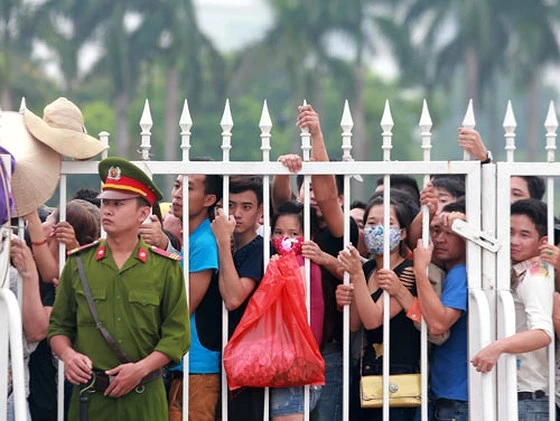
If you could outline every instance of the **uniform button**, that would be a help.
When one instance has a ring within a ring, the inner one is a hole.
[[[119,318],[118,316],[117,321],[119,321],[120,323],[121,319],[120,316]]]
[[[119,339],[118,342],[120,343],[124,342],[123,341]]]
[[[120,300],[120,295],[117,295],[116,298],[118,300]]]

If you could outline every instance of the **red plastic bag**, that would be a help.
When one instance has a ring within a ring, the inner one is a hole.
[[[308,385],[324,385],[325,364],[308,323],[305,302],[303,284],[299,267],[295,255],[289,254],[270,262],[259,286],[250,300],[243,316],[232,337],[224,349],[223,359],[230,391],[244,386],[253,387],[286,387]]]

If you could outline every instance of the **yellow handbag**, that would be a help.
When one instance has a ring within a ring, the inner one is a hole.
[[[389,376],[389,403],[390,407],[417,407],[421,405],[421,376],[419,372],[414,374],[398,374]],[[369,375],[367,376],[362,376],[360,380],[360,399],[362,408],[381,408],[383,404],[383,375]]]

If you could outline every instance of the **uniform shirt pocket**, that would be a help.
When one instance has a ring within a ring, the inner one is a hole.
[[[89,307],[86,295],[83,290],[77,290],[77,324],[83,326],[95,326],[96,324]],[[107,295],[106,288],[92,288],[91,293],[98,316],[101,322],[107,315]]]
[[[132,325],[141,330],[145,330],[152,334],[159,331],[160,318],[159,314],[160,298],[155,291],[129,291],[129,296],[130,314]]]

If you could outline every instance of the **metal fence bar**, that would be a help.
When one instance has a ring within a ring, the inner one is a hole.
[[[343,367],[342,365],[343,372],[342,385],[343,389],[342,404],[342,413],[343,421],[348,421],[349,417],[350,387],[350,361],[351,357],[350,350],[350,310],[349,306],[343,306]],[[342,129],[342,139],[343,161],[347,162],[351,160],[350,152],[352,148],[351,140],[352,136],[353,121],[348,102],[346,99],[340,125]],[[344,197],[343,212],[344,210],[344,223],[343,246],[349,245],[350,241],[350,198],[351,194],[350,187],[350,175],[345,175],[343,191]],[[344,272],[343,279],[343,285],[350,285],[350,278],[348,272]]]
[[[428,421],[428,381],[429,377],[428,354],[428,328],[425,320],[422,316],[421,323],[421,362],[420,366],[421,376],[421,390],[422,394],[421,401],[421,417],[422,421]],[[425,98],[424,100],[419,125],[421,132],[420,134],[422,143],[421,145],[423,152],[423,161],[428,163],[431,159],[431,134],[432,122]],[[422,207],[422,243],[424,247],[428,247],[430,240],[430,216],[427,204]],[[423,187],[425,188],[430,181],[430,175],[425,174],[423,178]]]
[[[390,295],[384,290],[383,295],[383,352],[384,356],[383,361],[383,421],[389,421],[389,413],[390,409],[389,400],[390,349]],[[390,261],[390,175],[385,173],[384,178],[383,196],[384,216],[383,230],[384,234],[383,239],[384,244],[383,249],[383,268],[391,270]],[[381,122],[383,143],[382,145],[383,153],[383,160],[386,162],[390,161],[390,151],[392,147],[392,135],[393,121],[388,100],[386,100],[384,111]]]

